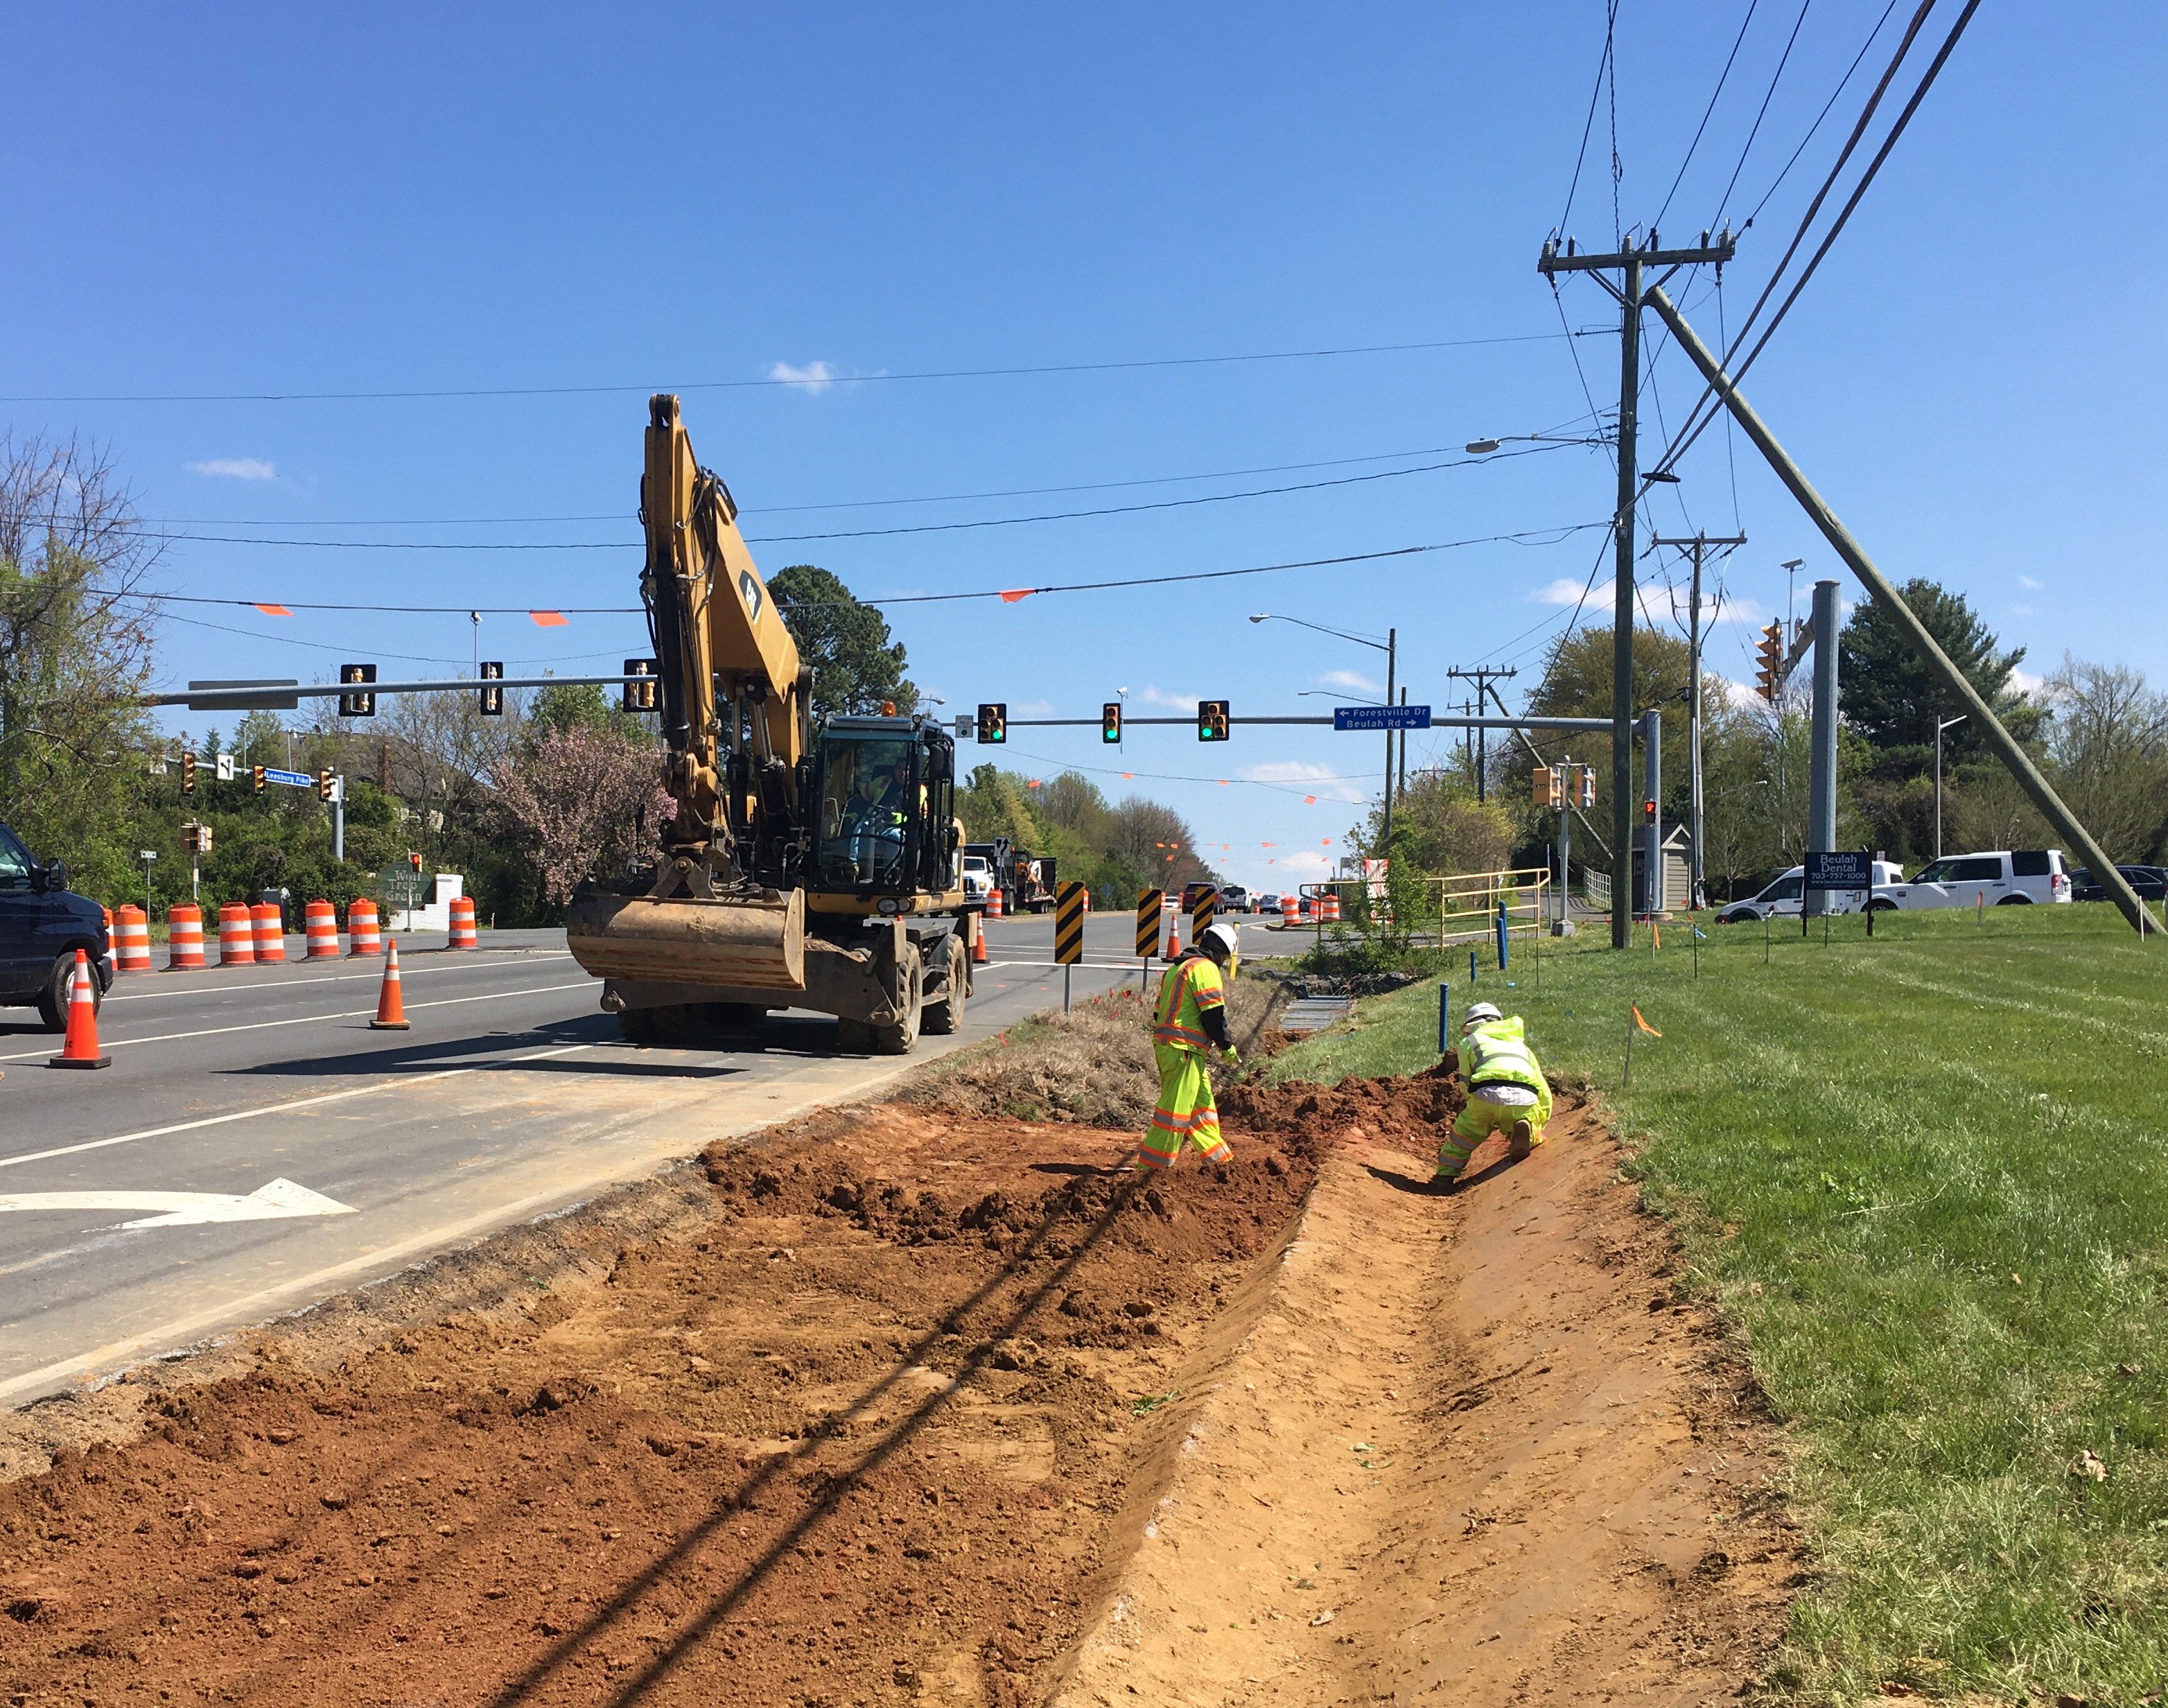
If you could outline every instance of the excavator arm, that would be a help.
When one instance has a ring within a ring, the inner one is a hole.
[[[732,751],[742,750],[747,773],[768,774],[789,795],[794,794],[795,769],[810,742],[810,684],[798,652],[736,524],[736,508],[722,479],[699,466],[675,396],[657,393],[651,400],[640,500],[648,554],[641,584],[661,678],[662,734],[667,748],[664,785],[677,803],[677,817],[664,835],[665,852],[715,869],[735,863],[736,835],[752,817],[747,803],[729,811],[728,760]]]

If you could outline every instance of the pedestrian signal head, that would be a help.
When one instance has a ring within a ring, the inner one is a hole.
[[[1593,767],[1578,767],[1579,778],[1578,805],[1584,809],[1592,808],[1595,805],[1596,773]]]
[[[1005,744],[1007,703],[981,703],[977,709],[976,740],[982,744]]]
[[[651,659],[629,659],[624,661],[624,673],[626,676],[647,679],[625,682],[622,686],[621,709],[634,712],[655,710],[656,705],[655,675],[656,672],[656,661]]]
[[[1223,700],[1201,701],[1198,703],[1198,732],[1199,742],[1225,742],[1230,738],[1230,702]]]
[[[1102,738],[1104,744],[1119,744],[1122,738],[1122,707],[1119,702],[1103,703]]]
[[[1565,804],[1563,780],[1560,769],[1556,767],[1539,767],[1533,774],[1533,804],[1541,807],[1561,806]]]
[[[504,690],[500,687],[484,686],[478,690],[478,711],[481,716],[502,716],[504,707]],[[478,671],[479,678],[484,682],[501,681],[505,672],[502,661],[481,661]]]
[[[375,694],[367,692],[342,694],[338,700],[338,716],[352,717],[372,717],[375,716]],[[372,663],[344,663],[340,668],[339,681],[343,684],[373,684],[377,679],[377,668]]]
[[[1645,825],[1653,826],[1656,822],[1657,812],[1657,802],[1652,799],[1645,799],[1643,808],[1643,818]]]

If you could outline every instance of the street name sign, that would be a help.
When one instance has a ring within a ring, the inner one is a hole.
[[[1431,708],[1428,705],[1411,705],[1335,707],[1332,723],[1336,732],[1368,732],[1421,729],[1431,728]]]
[[[311,774],[266,767],[265,775],[268,781],[293,786],[313,789],[316,786],[316,779]]]

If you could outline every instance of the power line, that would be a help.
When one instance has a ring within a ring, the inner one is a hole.
[[[619,384],[576,386],[256,393],[23,395],[0,396],[5,403],[194,403],[414,401],[632,394],[790,387],[818,390],[837,386],[1121,371],[1334,358],[1379,354],[1400,354],[1549,341],[1556,335],[1544,333],[1215,355],[874,374],[804,374],[735,380],[685,381],[672,386]]]
[[[1232,492],[1033,515],[773,536],[747,535],[747,544],[794,543],[978,529],[1140,513],[1369,483],[1459,467],[1487,465],[1563,448],[1564,444],[1532,445],[1478,456],[1460,456],[1431,464]],[[335,540],[254,536],[225,536],[139,529],[141,536],[163,540],[344,551],[465,552],[619,551],[642,549],[640,540],[582,542],[545,541],[526,542]]]
[[[1660,226],[1692,159],[1731,70],[1759,3],[1759,0],[1750,0],[1742,24],[1702,118],[1666,200],[1651,224],[1652,229]]]
[[[1896,8],[1899,0],[1888,0],[1884,11],[1815,121],[1746,220],[1741,230],[1753,225],[1809,146],[1869,51]]]
[[[1085,592],[1223,579],[1302,569],[1336,567],[1495,544],[1544,545],[1559,543],[1577,533],[1612,525],[1607,519],[1326,557],[1215,571],[1186,572],[1084,583],[938,593],[894,595],[844,601],[799,603],[882,606],[993,599],[1012,604],[1035,594]],[[154,604],[180,603],[249,609],[275,603],[283,610],[315,610],[403,615],[530,615],[539,610],[559,615],[639,615],[645,607],[584,607],[539,605],[515,607],[396,605],[358,603],[254,600],[93,588],[98,596],[140,599]]]
[[[1746,139],[1714,216],[1708,222],[1711,230],[1719,226],[1762,127],[1798,39],[1813,0],[1803,0],[1798,15]]]
[[[1613,51],[1617,0],[1607,0],[1607,24],[1603,51],[1601,56],[1565,206],[1562,212],[1555,235],[1563,239],[1567,234],[1566,230],[1586,155],[1586,148]]]

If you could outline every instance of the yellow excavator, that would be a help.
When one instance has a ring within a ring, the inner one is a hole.
[[[567,919],[570,948],[580,966],[604,981],[600,1001],[631,1040],[700,1046],[757,1026],[770,1009],[800,1008],[837,1015],[842,1050],[908,1054],[921,1034],[957,1030],[970,991],[960,823],[954,817],[954,743],[938,723],[922,716],[814,716],[811,678],[736,526],[737,508],[722,479],[698,464],[674,395],[652,397],[640,498],[647,556],[640,583],[655,656],[667,791],[676,804],[653,865],[614,884],[582,884]]]

